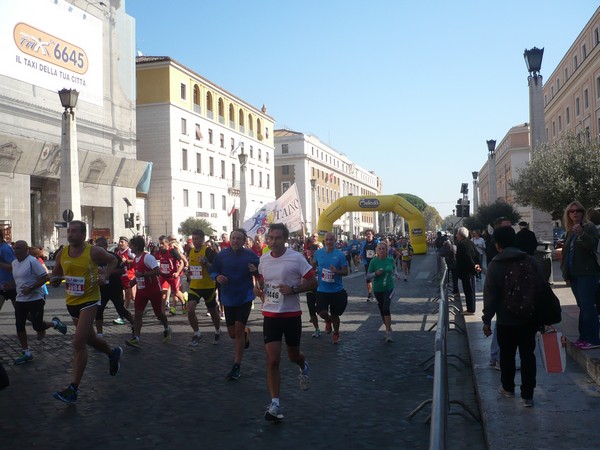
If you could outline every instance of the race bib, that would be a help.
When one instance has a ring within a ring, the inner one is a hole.
[[[162,273],[166,274],[170,273],[170,264],[168,263],[161,263],[160,265],[160,269]]]
[[[409,256],[409,251],[407,250],[403,250],[402,253],[403,256]]]
[[[203,273],[202,266],[190,266],[191,278],[192,279],[199,280],[203,278]]]
[[[144,289],[145,287],[145,278],[143,277],[136,277],[136,282],[138,289]]]
[[[323,268],[325,269],[322,269],[321,278],[323,282],[332,283],[334,282],[334,277],[335,275],[331,270],[327,269]]]
[[[279,290],[279,284],[275,284],[265,283],[264,296],[265,294],[265,303],[274,304],[280,304],[283,296]]]
[[[368,249],[370,250],[366,250],[366,256],[369,260],[370,259],[374,258],[375,254],[375,252],[376,251]]]
[[[85,277],[65,276],[66,289],[67,293],[72,296],[80,296],[84,295],[85,289]]]

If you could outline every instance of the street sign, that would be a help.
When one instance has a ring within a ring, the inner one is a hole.
[[[73,220],[74,216],[73,210],[67,209],[63,211],[62,216],[62,217],[65,222],[70,222]]]

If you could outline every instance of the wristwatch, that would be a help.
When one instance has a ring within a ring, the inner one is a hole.
[[[292,286],[292,291],[294,294],[298,294],[299,293],[299,289],[298,286]]]

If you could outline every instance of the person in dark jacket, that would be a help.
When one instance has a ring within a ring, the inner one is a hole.
[[[528,228],[528,223],[524,221],[519,222],[520,231],[516,233],[515,242],[515,247],[532,256],[535,256],[535,251],[537,247],[537,239],[535,233]]]
[[[540,285],[544,282],[541,269],[535,259],[515,247],[515,232],[512,227],[501,227],[494,230],[495,242],[498,253],[490,263],[488,267],[484,288],[483,327],[483,332],[486,337],[492,335],[491,322],[492,318],[496,315],[496,326],[498,342],[500,350],[501,385],[498,392],[504,397],[515,397],[515,384],[514,380],[516,368],[515,361],[516,351],[518,347],[521,362],[521,397],[523,406],[528,407],[533,406],[533,395],[536,384],[535,336],[538,328],[535,318],[525,319],[514,317],[506,309],[504,303],[504,286],[507,267],[504,261],[508,260],[530,258],[531,263],[535,265]]]
[[[579,348],[586,350],[600,347],[598,312],[595,305],[595,296],[598,288],[599,270],[595,255],[598,244],[598,231],[595,225],[587,220],[587,215],[585,209],[580,202],[574,201],[568,205],[564,212],[563,223],[566,233],[561,264],[562,277],[571,288],[580,311],[579,316],[579,338],[574,345]]]
[[[456,239],[456,270],[462,284],[466,307],[466,314],[475,314],[475,275],[481,271],[478,253],[476,248],[472,241],[468,238],[469,234],[469,230],[465,227],[461,227],[457,230]]]

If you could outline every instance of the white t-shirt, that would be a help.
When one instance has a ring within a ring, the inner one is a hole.
[[[29,255],[20,263],[17,258],[12,261],[12,271],[16,286],[17,296],[15,301],[22,302],[28,302],[43,299],[45,296],[42,286],[33,290],[27,295],[22,294],[21,289],[26,286],[31,286],[37,282],[40,277],[47,274],[47,272],[43,265],[34,257]]]
[[[284,284],[290,286],[296,286],[300,284],[302,279],[312,268],[303,255],[286,247],[285,253],[279,257],[273,257],[270,251],[266,253],[260,258],[260,263],[258,269],[264,280],[265,296],[265,300],[263,306],[263,315],[271,317],[282,316],[291,316],[301,314],[301,309],[300,298],[298,294],[293,294],[283,295],[278,288],[278,284]]]
[[[472,241],[473,243],[476,247],[479,254],[482,255],[484,254],[486,246],[485,241],[482,237],[478,237],[480,238],[473,238]]]

